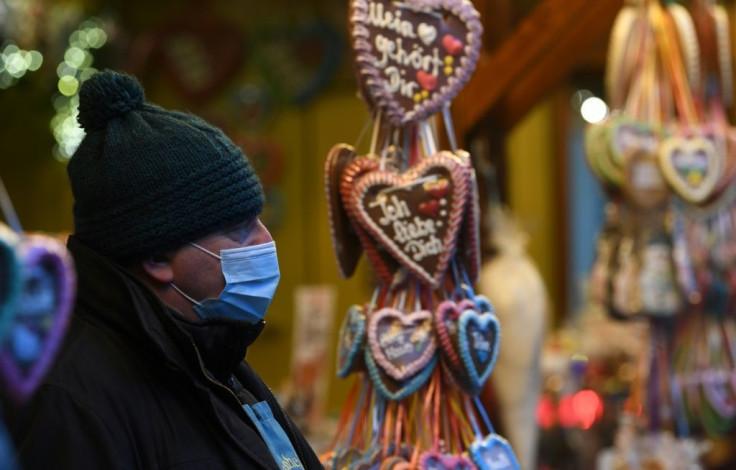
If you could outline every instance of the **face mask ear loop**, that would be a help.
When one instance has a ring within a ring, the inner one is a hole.
[[[220,260],[222,259],[221,256],[216,254],[197,244],[193,242],[189,242],[189,246],[190,245]]]
[[[193,304],[199,306],[201,305],[201,303],[195,300],[186,294],[174,284],[171,281],[170,285],[171,287],[186,299],[192,303]]]

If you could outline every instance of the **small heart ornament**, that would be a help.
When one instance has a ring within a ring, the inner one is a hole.
[[[620,115],[612,119],[607,127],[610,147],[611,158],[617,167],[623,167],[629,154],[634,151],[639,151],[649,154],[656,154],[660,140],[660,132],[655,126],[645,122],[634,120]]]
[[[380,109],[392,125],[399,126],[424,119],[437,112],[454,98],[469,79],[479,56],[483,28],[477,11],[469,0],[408,0],[400,2],[389,0],[352,0],[350,17],[351,35],[357,75],[363,97],[370,107]]]
[[[364,358],[368,371],[370,377],[379,393],[388,400],[395,401],[400,401],[412,395],[428,381],[432,374],[437,363],[437,356],[433,355],[427,365],[415,375],[403,381],[396,380],[390,376],[380,367],[376,363],[371,352],[371,348],[364,348]]]
[[[474,309],[466,309],[461,314],[458,320],[458,340],[459,352],[472,386],[475,390],[480,390],[490,375],[496,362],[500,344],[500,325],[495,315],[488,313],[479,313]]]
[[[349,308],[340,328],[337,356],[337,377],[344,378],[356,371],[362,369],[362,349],[364,344],[366,328],[365,310],[363,306],[354,305]]]
[[[476,468],[472,460],[465,456],[459,455],[444,454],[436,451],[428,451],[421,454],[419,458],[419,468],[422,470],[475,470]]]
[[[473,461],[480,470],[520,470],[520,466],[510,445],[505,439],[496,434],[491,434],[484,439],[473,442],[470,446],[469,452]]]
[[[65,333],[72,312],[76,281],[72,260],[64,246],[54,239],[41,236],[28,236],[22,239],[18,247],[18,255],[21,261],[22,290],[16,306],[16,313],[5,343],[0,351],[0,376],[9,396],[18,401],[26,400],[35,390],[47,372],[54,360]]]
[[[355,151],[352,146],[345,144],[337,144],[329,152],[325,164],[324,179],[332,244],[337,261],[339,273],[344,280],[351,277],[357,267],[362,251],[360,240],[342,203],[340,191],[341,180],[346,169],[355,157]]]
[[[475,308],[472,301],[465,299],[458,303],[450,300],[446,300],[440,303],[436,309],[434,315],[434,325],[441,353],[449,365],[456,370],[461,370],[464,368],[458,347],[458,333],[459,335],[458,321],[461,313],[465,310]]]
[[[449,152],[441,152],[422,160],[403,174],[380,170],[370,171],[358,176],[354,184],[349,187],[350,214],[368,232],[400,263],[413,273],[424,283],[435,287],[439,285],[455,252],[458,233],[462,223],[468,192],[467,174],[461,163]],[[426,216],[420,209],[433,201],[440,205],[437,216]],[[441,187],[444,195],[437,197],[431,193]]]
[[[426,310],[414,312],[408,315],[399,310],[391,308],[384,308],[372,313],[368,321],[368,329],[367,336],[372,354],[376,361],[387,374],[396,380],[402,381],[414,375],[425,367],[434,356],[436,349],[436,344],[432,328],[432,314]]]
[[[446,381],[470,394],[478,393],[478,388],[474,380],[470,379],[469,373],[460,353],[459,324],[459,318],[463,311],[477,308],[472,300],[466,299],[459,302],[448,300],[441,302],[434,312],[434,325],[438,343],[442,358],[442,364]]]
[[[681,197],[691,203],[700,203],[706,201],[714,191],[721,177],[722,171],[722,163],[713,143],[707,139],[700,137],[689,137],[676,135],[663,140],[659,150],[659,161],[664,175],[671,188]]]

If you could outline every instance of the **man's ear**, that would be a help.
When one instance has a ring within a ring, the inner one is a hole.
[[[155,255],[141,262],[140,267],[143,274],[149,278],[153,282],[163,284],[170,284],[173,280],[173,269],[172,269],[170,256],[165,254]]]

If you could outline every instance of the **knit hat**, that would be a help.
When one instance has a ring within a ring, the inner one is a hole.
[[[135,78],[113,71],[97,72],[81,86],[78,121],[87,133],[67,167],[74,199],[74,221],[76,238],[102,254],[121,262],[135,262],[177,247],[223,228],[232,226],[257,216],[263,208],[264,198],[260,182],[251,165],[240,149],[220,130],[191,114],[167,110],[145,102],[144,91]]]

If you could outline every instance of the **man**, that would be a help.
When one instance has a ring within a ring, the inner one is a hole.
[[[67,243],[75,261],[79,285],[75,313],[56,364],[30,402],[20,407],[5,407],[6,420],[17,447],[23,469],[165,469],[322,468],[317,457],[270,392],[244,360],[246,350],[264,327],[263,317],[278,283],[279,271],[273,238],[257,218],[264,203],[261,185],[246,157],[220,130],[189,114],[165,110],[145,102],[142,88],[134,78],[113,72],[100,72],[84,83],[80,92],[79,121],[87,134],[68,165],[68,172],[74,197],[75,231]]]

